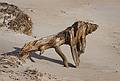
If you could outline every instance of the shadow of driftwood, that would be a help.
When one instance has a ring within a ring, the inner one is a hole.
[[[32,62],[36,62],[30,57],[38,58],[36,59],[42,59],[50,61],[56,63],[63,65],[63,63],[62,59],[60,60],[58,60],[44,56],[36,54],[37,53],[31,53],[29,57],[29,58]],[[73,64],[69,63],[67,64],[71,67],[75,67]]]
[[[52,58],[40,55],[34,52],[35,53],[30,53],[29,57],[28,57],[32,62],[36,62],[30,57],[33,57],[37,59],[42,59],[50,61],[56,63],[63,65],[63,62],[61,58],[61,60],[57,60]],[[16,50],[13,51],[1,54],[0,55],[5,55],[16,56],[17,57],[21,48],[16,47],[12,47]],[[70,67],[75,67],[73,64],[69,63],[68,63]]]
[[[13,50],[13,51],[1,54],[0,55],[9,55],[14,56],[18,56],[19,52],[21,48],[16,47],[12,47],[16,50]]]

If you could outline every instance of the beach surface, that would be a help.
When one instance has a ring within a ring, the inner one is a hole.
[[[32,55],[33,62],[29,59],[26,60],[26,63],[21,66],[18,67],[4,66],[5,67],[0,69],[0,81],[54,81],[120,81],[120,27],[120,0],[4,0],[4,3],[5,2],[13,4],[17,6],[31,17],[33,22],[33,35],[39,38],[58,33],[59,32],[70,26],[76,21],[80,20],[82,21],[86,21],[98,24],[99,28],[93,33],[87,36],[87,46],[84,54],[81,55],[81,60],[80,67],[78,68],[73,67],[74,63],[72,57],[69,46],[64,46],[66,45],[61,46],[61,47],[69,62],[70,67],[66,69],[63,65],[63,61],[62,60],[53,49],[49,49],[44,52],[45,53],[40,56],[39,55],[39,51]],[[0,54],[14,53],[20,50],[25,43],[29,41],[34,39],[33,37],[22,34],[16,33],[12,31],[7,31],[3,28],[1,29],[0,30]],[[41,74],[40,77],[34,78],[36,74]],[[30,72],[35,72],[35,75],[34,75]],[[0,0],[0,2],[3,2],[3,0]]]

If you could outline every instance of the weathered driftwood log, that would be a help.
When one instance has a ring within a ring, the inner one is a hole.
[[[30,17],[22,11],[16,6],[11,4],[5,3],[0,3],[0,27],[7,27],[7,28],[15,31],[16,32],[23,33],[27,35],[31,35],[32,33],[32,22]]]
[[[47,49],[52,48],[56,49],[55,50],[58,54],[63,60],[65,68],[66,67],[68,67],[68,62],[66,57],[63,53],[60,48],[61,45],[65,44],[70,46],[73,59],[76,66],[76,67],[79,66],[80,62],[80,59],[79,58],[82,53],[84,53],[86,45],[86,36],[96,30],[98,26],[97,24],[94,24],[82,21],[78,21],[76,22],[71,26],[55,35],[53,35],[46,37],[36,40],[31,41],[25,44],[21,50],[19,56],[19,57],[21,60],[25,60],[25,59],[29,54],[29,52],[41,51],[39,52],[42,53]]]

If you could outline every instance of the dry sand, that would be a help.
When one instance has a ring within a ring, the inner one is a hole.
[[[120,81],[120,35],[120,24],[119,26],[120,18],[120,1],[118,0],[4,0],[5,3],[6,2],[14,4],[21,8],[26,13],[30,15],[33,21],[33,34],[38,38],[52,34],[59,32],[67,27],[71,25],[77,20],[82,20],[97,23],[99,26],[98,30],[94,33],[88,36],[87,39],[87,45],[86,52],[81,57],[81,61],[80,68],[75,69],[77,68],[72,67],[73,61],[71,56],[69,47],[68,46],[64,46],[60,47],[62,48],[70,63],[71,67],[67,68],[63,67],[63,64],[61,58],[55,53],[53,49],[46,50],[44,54],[42,56],[38,56],[37,54],[32,55],[32,59],[36,62],[31,62],[29,58],[27,61],[24,65],[17,68],[12,68],[12,71],[17,74],[12,74],[8,71],[10,73],[4,72],[0,72],[0,81],[8,81],[6,80],[13,81],[18,80],[13,77],[19,77],[19,80],[23,81],[28,80],[24,78],[23,77],[22,72],[26,70],[27,68],[31,68],[36,70],[39,72],[48,74],[45,79],[42,79],[42,81],[49,81],[54,80],[54,78],[51,79],[51,80],[47,78],[52,75],[53,76],[61,78],[59,79],[55,79],[56,80],[61,81],[59,80],[72,81]],[[33,39],[34,38],[28,36],[15,33],[11,31],[4,31],[4,29],[3,28],[0,32],[0,54],[2,54],[10,52],[14,52],[18,50],[23,46],[25,42]],[[32,81],[36,80],[37,79],[32,79],[28,78]],[[11,69],[6,68],[6,71]],[[26,75],[24,76],[28,77],[30,76]],[[2,2],[4,1],[0,0]]]

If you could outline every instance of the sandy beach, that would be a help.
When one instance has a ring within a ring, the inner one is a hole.
[[[40,57],[37,52],[33,55],[32,54],[32,59],[36,62],[33,62],[29,59],[27,59],[25,64],[16,68],[5,68],[6,72],[2,72],[0,68],[0,81],[54,81],[120,81],[120,27],[120,23],[119,25],[120,19],[119,20],[120,14],[120,1],[118,0],[4,0],[0,0],[0,2],[5,2],[13,4],[17,6],[26,13],[30,16],[33,22],[33,35],[39,38],[58,33],[59,32],[72,25],[75,21],[79,20],[86,21],[98,24],[99,28],[93,33],[87,36],[87,47],[84,54],[82,56],[81,54],[81,59],[80,68],[77,68],[73,67],[74,63],[72,57],[69,46],[64,46],[66,45],[61,46],[62,49],[65,54],[66,55],[69,62],[70,66],[69,68],[65,68],[63,65],[62,59],[58,56],[54,50],[55,49],[49,49],[44,52]],[[12,31],[5,31],[4,29],[0,29],[0,54],[3,54],[11,52],[12,53],[18,51],[26,42],[34,39],[33,37],[22,34],[16,33]],[[30,69],[38,71],[36,74],[42,74],[41,79],[42,76],[42,80],[38,80],[30,78],[28,77],[32,76],[32,74],[28,76],[27,73],[32,70]],[[24,72],[25,73],[25,77],[23,76]],[[13,73],[10,71],[14,71]],[[26,76],[28,79],[25,78]]]

